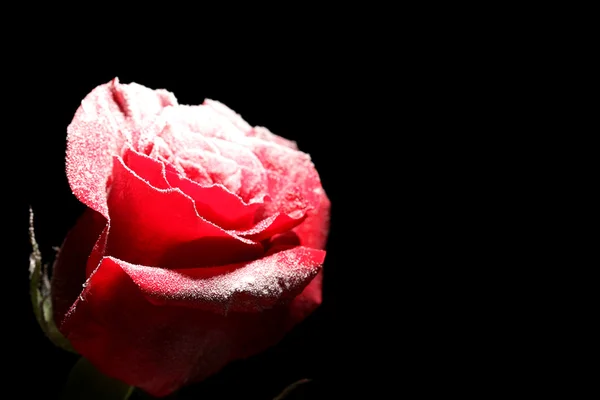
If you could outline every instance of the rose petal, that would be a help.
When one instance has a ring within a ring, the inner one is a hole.
[[[242,199],[248,203],[257,202],[262,202],[267,193],[267,179],[264,167],[261,162],[253,152],[248,147],[244,146],[244,141],[238,142],[231,142],[218,138],[213,138],[212,141],[216,148],[219,156],[215,160],[218,165],[227,159],[233,161],[240,167],[240,186],[238,193]]]
[[[256,203],[246,204],[243,200],[220,185],[202,186],[182,176],[171,168],[167,170],[164,163],[129,149],[124,150],[123,159],[125,163],[133,172],[153,186],[159,189],[166,189],[177,188],[193,199],[199,215],[224,229],[229,229],[231,233],[257,242],[293,228],[301,223],[305,217],[304,212],[300,211],[293,216],[286,214],[277,213],[253,225],[255,216],[262,204]]]
[[[218,184],[203,187],[188,179],[172,172],[167,172],[166,176],[171,186],[180,189],[194,200],[199,214],[208,220],[216,224],[224,229],[244,229],[252,226],[256,213],[262,207],[261,203],[255,203],[247,204],[238,196],[230,192],[224,187]]]
[[[312,312],[321,303],[321,274],[317,275],[304,291],[289,304],[258,313],[230,313],[225,316],[198,309],[185,307],[157,306],[150,303],[130,277],[114,259],[106,258],[90,278],[85,288],[60,326],[61,331],[80,354],[88,359],[101,371],[108,375],[140,388],[155,396],[165,396],[188,382],[202,380],[214,373],[233,360],[253,355],[278,342],[288,330]]]
[[[306,217],[304,213],[301,212],[293,216],[286,214],[278,213],[261,221],[250,229],[243,231],[230,231],[234,234],[255,241],[261,241],[269,238],[274,235],[290,230],[303,222]]]
[[[325,256],[325,251],[300,247],[294,247],[251,262],[217,267],[192,268],[183,270],[170,270],[132,264],[119,260],[115,260],[139,287],[152,303],[159,305],[175,305],[200,308],[225,314],[232,311],[243,312],[255,312],[267,309],[297,296],[319,271]]]
[[[260,203],[247,204],[238,196],[230,192],[221,185],[202,186],[182,176],[167,164],[130,149],[124,151],[123,159],[125,163],[134,173],[154,187],[161,189],[179,189],[193,199],[196,210],[200,216],[224,229],[249,229],[253,224],[256,212],[261,207]]]
[[[301,245],[300,240],[298,236],[294,231],[288,231],[283,233],[275,235],[268,240],[265,244],[266,251],[265,255],[269,255],[277,252],[295,247]]]
[[[307,208],[315,208],[319,205],[321,185],[319,176],[308,154],[254,138],[248,138],[253,151],[267,171],[270,200],[266,205],[267,216],[277,212],[292,213],[298,211],[303,211]]]
[[[99,265],[101,261],[105,254],[106,246],[107,242],[108,234],[110,230],[110,221],[105,226],[93,247],[87,261],[86,266],[86,280],[92,274]]]
[[[106,224],[106,219],[92,209],[87,209],[79,218],[74,226],[69,232],[63,242],[52,269],[51,290],[54,316],[57,326],[80,293],[86,279],[85,268],[89,254]]]
[[[230,122],[237,128],[244,133],[250,132],[252,128],[240,115],[222,103],[221,102],[209,99],[204,99],[203,106],[211,109],[218,114],[226,118]]]
[[[247,132],[247,136],[254,137],[283,146],[287,147],[294,150],[298,150],[297,142],[286,139],[271,132],[266,128],[259,126],[255,126],[251,131]]]
[[[126,148],[123,152],[122,160],[126,166],[138,176],[155,188],[164,190],[173,188],[168,182],[165,175],[165,167],[162,162],[151,158],[143,154],[137,152],[130,148]]]
[[[330,212],[331,204],[325,192],[321,189],[320,191],[321,195],[320,201],[318,207],[307,212],[307,218],[298,226],[293,229],[293,232],[297,234],[300,240],[300,245],[318,249],[325,249],[329,231],[330,223]]]
[[[167,145],[173,157],[166,159],[171,163],[176,164],[194,166],[194,164],[209,175],[212,183],[219,183],[225,186],[231,191],[239,195],[246,203],[261,202],[266,194],[266,177],[264,169],[261,163],[251,150],[243,145],[245,135],[225,118],[205,106],[179,106],[166,109],[161,117],[167,122],[159,137]]]
[[[66,163],[66,171],[70,187],[76,197],[84,204],[108,218],[108,212],[106,194],[106,185],[112,170],[112,155],[116,154],[125,141],[117,129],[112,131],[111,127],[95,121],[81,121],[77,115],[68,128],[68,135]]]
[[[295,144],[273,134],[265,128],[259,127],[249,129],[246,123],[234,112],[218,102],[207,100],[203,106],[179,106],[166,109],[162,116],[166,121],[166,127],[160,136],[174,153],[174,158],[184,159],[187,163],[197,159],[198,165],[210,175],[213,181],[224,185],[247,202],[262,201],[267,191],[271,201],[266,203],[266,218],[278,212],[290,213],[318,206],[320,197],[315,191],[321,188],[321,183],[317,172],[308,155],[295,149]],[[235,164],[241,168],[236,170]]]
[[[258,243],[231,234],[198,216],[192,199],[178,189],[161,190],[150,185],[125,165],[122,159],[116,157],[113,169],[114,179],[108,200],[111,224],[107,240],[106,254],[134,264],[147,265],[166,268],[185,268],[212,265],[223,265],[259,258],[263,251],[262,246]]]
[[[274,134],[266,128],[258,126],[253,128],[238,114],[225,105],[217,101],[206,99],[202,105],[220,114],[252,140],[246,141],[238,139],[233,129],[227,129],[228,135],[217,135],[210,133],[216,129],[207,129],[209,135],[244,145],[251,149],[268,171],[269,192],[272,202],[268,210],[268,216],[277,211],[288,212],[304,209],[308,206],[317,207],[319,203],[318,195],[313,194],[313,190],[321,188],[320,179],[308,155],[298,150],[296,143]],[[204,134],[204,130],[197,130]],[[295,194],[290,196],[289,191]],[[281,210],[282,205],[285,210]]]
[[[124,144],[129,143],[135,146],[144,127],[152,124],[158,113],[166,106],[177,104],[175,97],[169,92],[162,90],[152,90],[134,83],[122,86],[116,77],[111,82],[97,87],[83,100],[67,130],[68,134],[67,139],[66,170],[69,183],[74,194],[80,201],[108,218],[106,187],[112,171],[113,156],[118,155]]]
[[[245,133],[237,127],[227,118],[215,111],[213,108],[202,105],[180,105],[164,110],[163,117],[173,129],[174,132],[186,131],[190,131],[201,135],[205,138],[217,138],[228,141],[233,143],[238,142],[245,137]]]
[[[222,116],[228,119],[231,123],[248,136],[258,138],[297,150],[298,150],[297,143],[271,133],[267,128],[257,126],[253,128],[237,113],[221,102],[209,99],[205,99],[203,105],[210,108]]]

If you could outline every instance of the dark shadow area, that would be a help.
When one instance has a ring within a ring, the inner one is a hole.
[[[213,237],[204,237],[196,240],[169,248],[160,258],[156,267],[172,269],[179,269],[220,266],[239,263],[254,260],[261,257],[264,253],[264,249],[258,249],[249,251],[247,246],[241,246],[235,247],[231,245],[236,243],[236,239]]]

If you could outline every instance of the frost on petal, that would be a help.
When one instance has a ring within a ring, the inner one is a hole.
[[[262,244],[232,235],[198,215],[193,200],[179,189],[159,189],[154,187],[127,167],[121,158],[115,158],[114,169],[114,179],[108,201],[110,213],[110,230],[108,235],[106,255],[110,255],[131,263],[166,268],[185,268],[210,265],[221,265],[258,258],[263,252]]]
[[[140,288],[152,303],[159,305],[174,305],[204,309],[225,314],[229,312],[254,312],[270,308],[296,297],[320,270],[325,254],[322,250],[299,247],[295,247],[250,262],[217,267],[208,267],[179,270],[170,270],[130,264],[119,260],[115,260]]]
[[[222,103],[221,102],[209,99],[205,99],[203,105],[213,110],[217,113],[224,117],[240,130],[245,133],[250,132],[252,128],[240,115]]]
[[[267,183],[265,171],[261,163],[251,150],[243,145],[244,137],[242,133],[225,119],[204,107],[177,106],[166,110],[163,116],[168,121],[157,139],[159,145],[165,144],[171,153],[165,158],[189,178],[201,185],[216,184],[221,184],[233,193],[241,197],[246,203],[257,202],[262,202],[267,190]]]
[[[67,148],[66,171],[70,187],[77,198],[87,206],[108,218],[108,211],[106,199],[106,185],[112,171],[112,155],[117,154],[125,140],[108,126],[96,121],[81,121],[76,118],[68,128],[68,139]]]
[[[264,127],[257,126],[255,127],[250,126],[239,114],[221,102],[209,99],[205,99],[203,105],[210,108],[224,117],[249,137],[255,137],[266,141],[271,142],[297,150],[298,150],[297,143],[274,134]]]
[[[298,150],[297,142],[286,139],[271,132],[266,128],[261,126],[257,126],[250,130],[247,134],[248,136],[257,138],[265,141],[274,143],[283,146],[287,147],[294,150]]]
[[[299,212],[294,216],[282,213],[278,213],[266,218],[259,222],[250,229],[243,231],[236,230],[232,232],[239,236],[256,241],[261,241],[269,238],[277,234],[285,232],[297,226],[303,222],[306,216],[303,212]]]
[[[320,199],[319,194],[315,193],[315,189],[321,188],[320,178],[308,154],[278,145],[253,138],[250,143],[251,148],[267,171],[268,183],[268,191],[271,201],[266,204],[266,208],[268,215],[278,212],[291,213],[317,207]]]
[[[106,257],[91,277],[60,327],[61,332],[66,336],[78,353],[90,360],[98,369],[108,375],[140,388],[154,396],[164,396],[191,382],[202,380],[217,372],[231,361],[256,354],[275,344],[296,324],[308,316],[321,302],[321,273],[317,274],[299,295],[286,304],[256,313],[230,311],[226,316],[198,308],[152,304],[117,261]]]
[[[163,116],[168,123],[177,131],[181,130],[194,133],[209,138],[217,138],[233,142],[245,137],[244,132],[231,122],[229,119],[218,113],[212,108],[201,105],[190,106],[186,105],[179,105],[165,110],[164,109]]]
[[[125,143],[137,146],[139,132],[145,131],[148,125],[152,124],[163,108],[177,103],[175,97],[169,92],[162,90],[155,91],[134,83],[122,86],[116,78],[110,82],[97,87],[84,98],[67,130],[66,170],[69,183],[73,192],[79,200],[105,217],[109,217],[106,202],[106,187],[112,172],[112,158],[118,154]]]
[[[256,202],[262,202],[267,192],[267,177],[264,166],[256,155],[248,148],[242,144],[229,142],[221,139],[212,139],[219,155],[219,159],[224,161],[229,160],[235,162],[239,169],[239,188],[237,192],[243,200],[249,203]]]
[[[314,209],[307,211],[307,218],[299,225],[292,230],[299,237],[301,246],[305,246],[318,249],[325,249],[330,225],[330,214],[331,204],[329,199],[322,188],[315,189],[320,195],[319,205]]]

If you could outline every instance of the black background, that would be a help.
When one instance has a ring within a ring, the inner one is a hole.
[[[95,87],[115,78],[173,92],[182,104],[200,104],[206,97],[224,102],[253,125],[264,125],[275,133],[298,142],[300,149],[311,155],[332,203],[332,223],[325,264],[324,302],[320,309],[277,346],[249,360],[232,363],[218,375],[181,393],[191,399],[271,399],[287,385],[304,377],[315,381],[311,398],[382,398],[408,395],[476,393],[488,397],[511,379],[510,373],[488,365],[499,364],[507,342],[505,337],[490,339],[503,323],[485,301],[504,265],[484,276],[506,248],[488,250],[495,242],[488,229],[502,231],[491,216],[504,206],[487,206],[498,193],[484,189],[495,177],[488,175],[487,162],[496,163],[494,149],[504,139],[505,125],[519,91],[503,96],[505,71],[494,71],[496,52],[486,43],[475,45],[451,34],[454,28],[431,29],[428,23],[380,22],[384,9],[371,19],[361,5],[356,19],[339,14],[322,15],[323,31],[317,31],[316,17],[303,20],[294,35],[284,35],[282,28],[290,19],[273,17],[263,28],[264,36],[253,38],[258,23],[246,21],[231,43],[221,43],[233,23],[211,30],[201,25],[211,18],[204,14],[200,25],[175,23],[177,40],[162,39],[164,17],[152,22],[151,29],[121,36],[127,21],[118,14],[101,14],[103,21],[77,27],[50,19],[50,26],[34,26],[35,40],[19,40],[13,31],[3,50],[2,163],[3,224],[2,319],[3,360],[9,369],[6,382],[25,398],[56,398],[75,359],[52,345],[36,325],[28,296],[28,206],[36,213],[36,235],[47,260],[84,208],[70,192],[64,169],[66,129],[82,99]],[[91,42],[89,32],[94,30],[119,37]],[[489,47],[495,57],[481,59],[481,52]],[[506,144],[519,148],[521,142],[508,139]],[[63,38],[55,35],[61,26],[66,29]],[[466,29],[469,39],[480,34]]]
[[[338,32],[308,40],[280,41],[274,29],[260,41],[207,49],[213,37],[208,32],[200,42],[182,48],[156,42],[145,52],[128,38],[117,44],[78,42],[68,35],[64,40],[41,34],[33,47],[19,43],[4,65],[2,128],[2,185],[4,218],[2,291],[4,361],[9,367],[8,379],[24,398],[56,398],[76,358],[52,346],[36,324],[28,295],[28,207],[34,208],[37,238],[47,261],[84,208],[69,190],[64,169],[66,129],[82,99],[95,87],[115,78],[173,92],[181,104],[199,104],[206,98],[219,100],[240,114],[252,125],[262,125],[279,135],[297,141],[300,149],[311,155],[332,204],[331,229],[327,247],[323,306],[275,347],[248,360],[235,362],[203,383],[181,391],[182,399],[270,399],[297,379],[310,378],[314,383],[306,398],[381,398],[413,394],[426,395],[474,393],[485,396],[501,387],[507,375],[489,364],[499,365],[508,342],[491,337],[503,324],[485,300],[497,277],[484,276],[502,251],[487,250],[495,242],[487,230],[501,225],[489,219],[497,208],[486,208],[490,195],[483,186],[489,181],[485,162],[496,144],[488,144],[489,133],[498,131],[500,119],[489,114],[498,106],[481,93],[495,93],[489,79],[460,70],[465,58],[459,53],[443,51],[443,40],[424,45],[410,35],[400,47],[363,35],[359,26],[352,28],[353,38]]]
[[[230,13],[189,12],[176,8],[176,16],[141,17],[138,7],[134,17],[101,5],[72,18],[75,8],[43,10],[26,3],[27,12],[7,10],[2,55],[0,130],[2,210],[1,330],[5,388],[17,390],[19,398],[54,398],[75,359],[50,344],[35,323],[28,296],[28,206],[34,206],[38,241],[46,258],[60,242],[83,208],[69,191],[64,170],[65,130],[80,102],[94,87],[115,78],[173,92],[182,103],[199,104],[207,97],[224,102],[253,125],[264,125],[277,134],[297,141],[302,150],[311,154],[332,203],[332,224],[325,264],[324,302],[319,311],[276,347],[251,360],[234,363],[190,393],[190,398],[271,398],[286,385],[300,378],[314,378],[319,398],[425,397],[429,394],[475,394],[486,399],[512,383],[529,381],[532,368],[510,346],[522,344],[523,327],[512,322],[512,310],[499,312],[493,306],[513,301],[517,291],[509,287],[531,264],[510,253],[519,241],[527,248],[534,233],[521,227],[523,191],[514,189],[513,179],[522,179],[520,159],[539,154],[538,145],[526,146],[541,122],[555,121],[546,111],[523,125],[536,101],[536,78],[543,94],[556,89],[545,76],[553,62],[529,62],[537,57],[525,35],[509,23],[520,10],[472,14],[460,8],[426,7],[425,12],[395,12],[357,3],[358,7],[292,7],[292,11],[266,12],[260,22],[241,12],[242,21],[234,21]],[[522,181],[524,188],[537,180],[538,171]],[[137,21],[149,23],[145,29],[134,27]]]
[[[301,150],[311,155],[332,204],[332,223],[325,264],[324,301],[322,306],[278,345],[262,354],[247,360],[232,363],[221,372],[203,383],[183,390],[179,398],[216,399],[242,398],[270,399],[294,381],[304,378],[313,379],[306,398],[324,398],[340,384],[370,366],[352,366],[356,354],[364,351],[364,346],[357,344],[354,331],[362,324],[367,311],[354,296],[344,295],[342,280],[361,269],[360,242],[351,231],[359,222],[352,216],[364,207],[365,192],[361,189],[349,196],[346,183],[365,179],[364,172],[358,173],[360,160],[349,149],[357,144],[354,138],[358,129],[347,122],[354,113],[360,113],[360,107],[349,107],[356,86],[349,85],[340,66],[316,55],[311,58],[266,59],[251,54],[228,62],[194,62],[193,58],[180,60],[178,65],[149,65],[145,59],[99,65],[90,60],[82,61],[57,58],[38,59],[47,67],[30,69],[35,58],[17,66],[8,81],[12,106],[7,116],[12,121],[10,130],[4,132],[7,142],[4,148],[11,182],[9,186],[16,189],[5,192],[10,201],[17,200],[17,205],[8,212],[9,224],[4,227],[11,238],[4,252],[9,254],[9,275],[5,279],[10,285],[5,329],[9,336],[11,375],[25,384],[18,388],[24,398],[44,392],[44,398],[56,398],[76,357],[53,346],[45,337],[35,321],[28,296],[28,206],[34,209],[36,234],[45,261],[52,260],[53,246],[58,246],[84,208],[70,192],[64,169],[66,129],[82,99],[95,87],[117,77],[124,83],[135,82],[154,89],[164,88],[175,94],[180,104],[200,104],[206,98],[219,100],[240,114],[252,125],[266,126],[274,133],[297,142]],[[352,320],[341,318],[340,307],[351,308]],[[353,375],[339,378],[342,368]]]

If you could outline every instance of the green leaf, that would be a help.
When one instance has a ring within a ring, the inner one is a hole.
[[[30,281],[30,294],[34,313],[41,328],[48,338],[56,345],[68,351],[75,353],[70,343],[59,331],[54,322],[51,298],[51,287],[48,275],[48,266],[43,264],[40,250],[35,238],[33,219],[33,212],[30,207],[29,228],[29,237],[32,248],[32,252],[30,256],[29,275]]]
[[[82,399],[91,400],[127,400],[134,391],[134,387],[113,378],[108,377],[99,371],[86,359],[81,357],[70,372],[68,379],[60,399],[63,400],[78,400]]]

